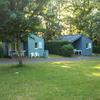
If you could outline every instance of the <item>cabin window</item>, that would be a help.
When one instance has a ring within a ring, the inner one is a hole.
[[[39,48],[42,48],[42,42],[39,42]]]
[[[89,44],[89,48],[92,48],[92,44],[90,42]]]
[[[35,42],[35,48],[38,48],[38,44],[39,43]]]
[[[86,45],[86,49],[91,49],[92,48],[92,44],[91,43],[87,43]]]

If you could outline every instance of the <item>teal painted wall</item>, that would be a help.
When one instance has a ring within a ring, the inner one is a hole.
[[[30,57],[31,53],[35,53],[36,51],[39,55],[40,56],[44,56],[44,39],[40,37],[36,36],[33,34],[29,34],[29,35],[26,42],[22,42],[21,45],[22,50],[25,50],[25,56],[26,56]],[[7,56],[9,51],[9,47],[10,49],[9,44],[10,43],[5,43],[5,41],[3,47],[5,55]],[[35,48],[35,43],[39,44],[38,45],[38,48]]]
[[[82,50],[82,43],[81,38],[77,40],[73,43],[72,43],[75,48],[75,49],[80,50]]]
[[[81,37],[80,39],[79,39],[73,43],[72,43],[75,49],[80,50],[82,50],[82,55],[87,56],[92,55],[92,47],[87,49],[86,46],[86,44],[91,43],[92,45],[92,40],[86,37],[82,36]]]
[[[44,39],[34,35],[30,35],[28,38],[28,47],[27,52],[28,50],[28,56],[32,55],[31,54],[31,53],[35,53],[35,52],[39,53],[39,56],[43,56],[44,54]],[[37,43],[38,47],[39,48],[35,48],[35,43]]]
[[[89,43],[93,44],[92,43],[92,40],[83,36],[81,40],[82,44],[82,55],[88,55],[86,56],[91,55],[92,55],[92,47],[90,48],[86,48],[86,44]],[[91,46],[92,46],[92,45],[91,44]]]

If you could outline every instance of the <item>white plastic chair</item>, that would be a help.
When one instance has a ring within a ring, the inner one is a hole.
[[[31,52],[30,56],[31,58],[35,57],[35,53]]]
[[[37,52],[35,52],[35,57],[39,57],[39,53]]]

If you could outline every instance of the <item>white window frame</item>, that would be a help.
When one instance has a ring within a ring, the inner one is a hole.
[[[92,47],[92,43],[88,42],[90,43],[85,44],[89,46],[85,48],[87,49],[91,49]]]

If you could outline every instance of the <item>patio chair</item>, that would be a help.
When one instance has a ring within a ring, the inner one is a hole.
[[[74,49],[73,51],[75,55],[77,52],[78,55],[82,55],[82,50],[80,50]]]
[[[35,52],[35,57],[39,57],[40,56],[38,52]]]
[[[35,53],[33,52],[31,52],[30,56],[31,58],[35,57]]]

